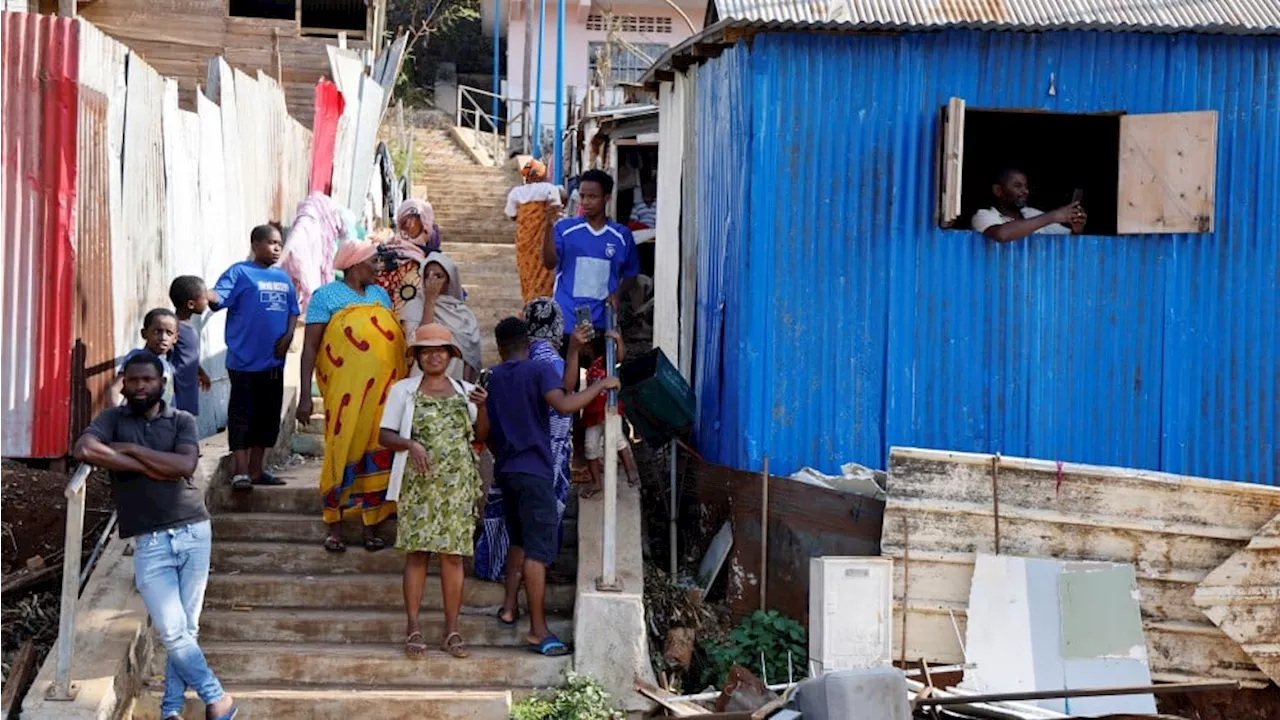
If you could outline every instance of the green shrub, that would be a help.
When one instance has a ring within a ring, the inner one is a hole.
[[[529,696],[514,704],[510,716],[513,720],[621,720],[624,715],[613,707],[611,697],[594,678],[569,671],[566,675],[565,685],[548,693]]]
[[[702,646],[709,662],[703,683],[721,687],[732,665],[742,665],[756,674],[760,674],[762,654],[768,683],[785,682],[788,677],[788,651],[791,655],[791,677],[798,680],[807,676],[807,654],[806,631],[801,623],[776,611],[762,611],[758,610],[731,631],[726,639],[704,641]]]

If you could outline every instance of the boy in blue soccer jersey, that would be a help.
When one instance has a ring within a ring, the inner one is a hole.
[[[617,310],[619,297],[626,292],[639,273],[639,259],[633,235],[627,227],[609,219],[605,212],[614,186],[613,178],[601,170],[590,170],[582,175],[579,185],[579,201],[584,216],[558,220],[543,241],[543,261],[546,268],[555,270],[556,278],[554,298],[561,307],[565,320],[565,340],[562,347],[568,348],[568,338],[577,324],[577,311],[581,306],[589,311],[592,325],[603,333],[605,326],[605,302]]]
[[[264,449],[275,446],[279,431],[285,357],[292,342],[299,313],[296,291],[289,276],[276,266],[284,245],[279,226],[269,224],[256,227],[251,232],[252,260],[235,264],[221,276],[210,293],[210,307],[215,310],[228,309],[226,326],[227,366],[231,387],[228,411],[228,438],[234,457],[233,490],[249,490],[254,485],[281,485],[285,483],[263,469]]]

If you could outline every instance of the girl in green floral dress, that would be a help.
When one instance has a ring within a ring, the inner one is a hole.
[[[406,553],[403,587],[407,623],[406,654],[419,658],[428,651],[418,618],[426,579],[429,554],[436,553],[440,559],[445,626],[441,649],[458,659],[470,655],[457,628],[464,583],[463,557],[473,553],[473,535],[484,490],[472,444],[487,439],[489,423],[485,407],[486,390],[451,378],[446,374],[451,360],[461,355],[448,328],[435,323],[419,326],[409,348],[424,375],[399,381],[389,388],[378,441],[385,447],[396,452],[386,500],[398,502],[397,548]]]

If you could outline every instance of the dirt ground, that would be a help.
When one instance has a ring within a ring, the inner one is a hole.
[[[1232,692],[1204,692],[1162,696],[1157,699],[1158,710],[1163,713],[1184,717],[1188,720],[1280,720],[1280,687],[1274,685],[1262,690],[1247,690]]]
[[[61,565],[64,542],[66,502],[64,492],[69,473],[30,467],[24,464],[6,460],[0,467],[0,507],[4,512],[0,524],[0,566],[6,579],[26,568],[29,559],[39,556],[48,566]],[[53,573],[37,585],[4,594],[0,604],[2,615],[3,678],[7,681],[13,656],[28,638],[36,644],[38,666],[56,638],[59,615],[59,592],[61,573]],[[85,520],[85,553],[90,552],[108,521],[113,505],[105,473],[95,473],[88,481]]]

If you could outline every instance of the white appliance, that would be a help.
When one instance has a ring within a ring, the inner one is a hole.
[[[810,676],[816,676],[835,670],[872,668],[892,664],[892,600],[893,560],[888,558],[864,557],[821,557],[810,559],[809,640]]]

